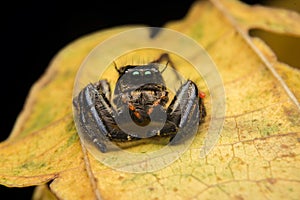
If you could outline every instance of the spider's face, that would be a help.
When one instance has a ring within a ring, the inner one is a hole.
[[[124,92],[130,90],[139,88],[145,85],[154,84],[165,85],[161,72],[159,70],[159,64],[155,63],[149,63],[151,64],[136,66],[132,65],[128,65],[123,67],[119,69],[120,76],[117,82],[117,84],[120,90]]]

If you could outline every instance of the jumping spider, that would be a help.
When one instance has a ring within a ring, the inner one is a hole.
[[[78,116],[80,128],[86,140],[93,144],[96,148],[102,152],[107,152],[109,141],[121,141],[136,140],[148,137],[170,137],[170,143],[176,144],[190,135],[192,131],[202,123],[206,115],[206,110],[203,101],[203,93],[198,91],[196,84],[193,81],[189,80],[182,84],[175,96],[167,108],[166,105],[169,100],[168,93],[162,74],[163,70],[159,71],[160,64],[163,60],[167,60],[166,68],[169,65],[174,66],[170,60],[168,54],[162,54],[160,58],[145,65],[127,65],[120,68],[115,67],[119,75],[114,92],[112,102],[110,102],[111,97],[110,84],[105,80],[101,80],[95,83],[91,83],[86,86],[73,101]],[[174,139],[179,129],[183,129],[182,135]],[[135,129],[131,127],[139,127],[141,128]]]

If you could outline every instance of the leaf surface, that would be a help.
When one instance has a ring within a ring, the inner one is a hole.
[[[259,38],[249,38],[248,31],[253,28],[260,28],[270,31],[300,37],[300,16],[290,11],[254,6],[248,6],[234,0],[212,0],[196,2],[184,20],[168,23],[166,27],[179,31],[193,38],[206,49],[214,61],[223,80],[226,94],[226,117],[220,139],[212,151],[204,158],[199,158],[200,148],[203,141],[205,128],[201,130],[188,150],[176,161],[162,170],[146,173],[127,173],[113,170],[96,161],[81,145],[73,122],[72,111],[72,90],[77,70],[85,57],[100,42],[113,35],[134,27],[118,27],[96,33],[80,38],[64,48],[53,60],[46,74],[33,86],[23,111],[19,117],[9,138],[0,144],[0,184],[12,187],[23,187],[33,185],[38,185],[52,181],[50,185],[51,192],[61,199],[137,199],[193,199],[297,199],[300,195],[300,155],[300,113],[299,100],[300,72],[278,61],[270,49]],[[203,126],[208,127],[208,121]]]

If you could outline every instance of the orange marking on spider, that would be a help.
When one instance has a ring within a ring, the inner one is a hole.
[[[131,104],[128,105],[128,106],[131,111],[132,111],[136,110],[134,106]]]
[[[152,107],[148,109],[147,114],[150,115],[153,111],[153,107]]]
[[[199,98],[203,99],[207,96],[206,95],[205,93],[200,91],[198,94]]]
[[[138,119],[141,119],[141,116],[139,112],[135,111],[134,114]]]

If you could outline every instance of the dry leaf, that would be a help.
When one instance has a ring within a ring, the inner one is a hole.
[[[199,133],[190,148],[173,164],[159,171],[135,174],[116,171],[105,166],[98,162],[81,147],[72,118],[72,91],[75,75],[83,59],[98,43],[115,34],[134,27],[121,27],[99,32],[79,39],[66,47],[57,55],[46,73],[32,88],[24,110],[18,119],[10,137],[0,145],[0,183],[10,187],[23,187],[51,182],[50,187],[52,194],[61,199],[209,199],[298,199],[300,195],[300,159],[300,111],[299,100],[300,72],[276,60],[275,56],[262,41],[248,37],[248,29],[261,28],[266,30],[300,37],[300,16],[290,11],[245,5],[237,1],[229,0],[212,0],[198,2],[194,4],[187,17],[181,21],[171,23],[166,26],[186,34],[200,43],[208,52],[216,64],[223,80],[226,93],[226,117],[220,140],[211,152],[203,159],[199,158],[199,145],[204,137]],[[45,199],[47,195],[35,194]]]

